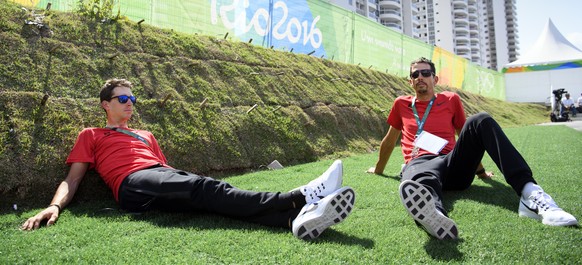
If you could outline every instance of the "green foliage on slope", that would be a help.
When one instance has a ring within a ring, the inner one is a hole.
[[[41,10],[31,12],[5,0],[0,0],[0,166],[1,194],[22,197],[33,196],[47,198],[66,174],[67,168],[64,162],[80,130],[85,127],[100,127],[105,125],[104,113],[98,106],[98,94],[103,81],[113,77],[130,79],[135,85],[133,92],[138,98],[137,110],[130,125],[136,128],[151,130],[156,136],[172,166],[198,173],[207,173],[255,169],[275,159],[286,165],[310,162],[322,157],[374,150],[387,130],[385,120],[394,98],[411,92],[406,79],[355,66],[293,53],[268,49],[209,36],[187,35],[135,23],[122,18],[99,20],[76,13],[45,12]],[[469,114],[487,110],[505,126],[530,124],[544,120],[545,110],[539,106],[507,103],[459,91]],[[36,21],[41,23],[29,25],[24,21]]]

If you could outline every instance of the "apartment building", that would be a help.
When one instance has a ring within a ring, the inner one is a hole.
[[[516,0],[329,0],[328,2],[355,12],[379,23],[391,29],[433,45],[438,46],[465,58],[470,61],[484,67],[496,70],[501,69],[505,64],[517,60],[519,52],[516,5]]]

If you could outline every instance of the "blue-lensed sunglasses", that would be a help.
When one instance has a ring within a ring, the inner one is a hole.
[[[135,96],[120,95],[118,96],[111,97],[111,99],[117,98],[119,103],[123,104],[127,103],[128,100],[132,100],[130,101],[135,105],[137,100]]]

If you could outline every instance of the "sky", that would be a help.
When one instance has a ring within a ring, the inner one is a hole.
[[[534,44],[545,27],[550,18],[556,27],[573,45],[582,50],[582,1],[578,0],[516,0],[517,10],[520,54],[523,55],[528,52],[529,48]]]

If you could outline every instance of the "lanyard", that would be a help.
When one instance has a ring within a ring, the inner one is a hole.
[[[431,109],[434,102],[437,96],[433,96],[428,105],[423,116],[422,121],[420,119],[417,110],[415,106],[416,97],[414,97],[411,105],[417,124],[418,128],[417,132],[415,136],[416,137],[422,133],[424,125]]]
[[[133,137],[141,141],[147,145],[148,147],[149,145],[149,144],[147,140],[143,137],[133,132],[123,129],[116,127],[105,127],[107,128]]]

